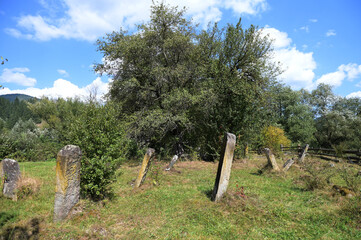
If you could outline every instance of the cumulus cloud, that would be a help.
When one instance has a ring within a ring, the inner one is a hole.
[[[318,22],[318,19],[309,19],[310,22],[314,23]]]
[[[327,31],[326,34],[327,37],[334,36],[336,36],[336,31],[333,29],[331,29]]]
[[[263,34],[268,34],[271,39],[273,39],[274,53],[274,60],[281,63],[281,67],[284,71],[279,77],[279,79],[290,86],[295,89],[304,88],[309,89],[313,88],[314,71],[316,68],[316,63],[313,57],[313,52],[302,52],[292,45],[292,39],[288,37],[288,34],[277,29],[266,26],[263,30]]]
[[[59,69],[58,68],[57,72],[65,77],[68,77],[70,75],[65,71],[67,70]]]
[[[35,78],[27,77],[24,73],[30,72],[31,71],[27,68],[14,68],[8,69],[10,68],[5,68],[0,76],[0,82],[5,83],[14,83],[23,86],[34,86],[36,83],[37,82]]]
[[[361,91],[356,91],[358,92],[354,92],[347,95],[346,98],[361,98]]]
[[[44,96],[54,99],[61,98],[74,98],[76,97],[85,100],[91,95],[96,97],[99,100],[108,92],[109,82],[103,82],[99,76],[93,82],[88,85],[84,87],[80,87],[74,84],[67,80],[62,79],[58,79],[54,82],[52,87],[48,88],[43,88],[43,89],[31,87],[26,89],[18,90],[11,90],[5,87],[5,88],[0,90],[0,95],[16,93],[26,94],[35,97],[40,98]]]
[[[5,29],[6,33],[18,38],[23,38],[41,41],[45,41],[56,38],[63,38],[67,39],[74,38],[89,41],[93,41],[106,33],[117,30],[121,27],[128,29],[135,29],[135,25],[143,22],[149,20],[150,11],[149,11],[152,1],[148,0],[141,0],[137,1],[129,0],[102,0],[104,1],[92,0],[85,1],[81,0],[64,0],[61,10],[65,13],[60,17],[56,18],[54,13],[50,14],[52,17],[41,15],[26,15],[19,17],[17,24],[17,28],[9,28]],[[255,15],[262,11],[266,10],[267,6],[266,0],[229,0],[225,1],[213,0],[208,1],[198,0],[169,0],[165,2],[173,5],[186,6],[188,15],[204,26],[210,21],[219,21],[222,16],[222,10],[227,9],[231,10],[234,14],[246,14]],[[49,4],[42,0],[40,2],[45,9],[60,9],[58,6],[52,8],[51,4],[56,5],[53,0]]]
[[[361,65],[358,65],[354,63],[350,63],[346,65],[344,64],[343,64],[339,66],[337,71],[330,73],[325,74],[320,77],[316,82],[316,84],[324,83],[336,87],[341,86],[343,81],[346,79],[350,81],[351,81],[361,76]]]

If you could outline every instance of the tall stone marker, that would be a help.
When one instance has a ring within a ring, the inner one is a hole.
[[[170,163],[165,170],[167,171],[171,170],[171,169],[174,165],[178,159],[179,158],[178,155],[174,155]]]
[[[268,162],[266,168],[269,167],[271,167],[273,170],[278,171],[280,170],[278,166],[274,155],[270,149],[269,148],[265,148],[264,151],[266,155]]]
[[[230,133],[225,133],[224,138],[223,146],[220,159],[215,183],[212,196],[212,200],[217,202],[221,199],[223,195],[226,191],[228,186],[231,170],[236,141],[236,137],[234,134]]]
[[[60,150],[57,156],[56,167],[56,188],[54,210],[54,222],[60,221],[66,218],[71,210],[74,206],[79,201],[80,195],[80,178],[81,162],[82,152],[78,146],[71,145],[67,145]]]
[[[151,148],[149,148],[146,153],[144,157],[143,162],[134,186],[136,188],[140,187],[140,186],[144,181],[145,179],[150,166],[152,158],[154,157],[155,150]]]
[[[3,191],[3,195],[16,201],[17,197],[16,193],[18,182],[20,178],[21,174],[20,173],[20,169],[19,165],[17,161],[12,159],[4,159],[1,164],[2,165],[1,169],[1,176],[4,180]]]
[[[305,157],[309,147],[309,143],[308,145],[307,143],[299,157],[298,162],[301,163],[304,161]]]

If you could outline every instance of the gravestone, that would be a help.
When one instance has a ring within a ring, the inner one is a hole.
[[[10,159],[4,159],[1,163],[2,167],[1,168],[1,176],[4,180],[3,191],[3,195],[14,200],[17,200],[16,189],[21,176],[20,172],[20,168],[18,163],[16,160]]]
[[[60,150],[57,156],[56,167],[56,188],[54,210],[54,222],[63,220],[67,217],[69,213],[76,203],[78,203],[80,196],[80,178],[81,162],[82,152],[78,146],[71,145],[67,145]]]
[[[152,158],[154,157],[155,150],[151,148],[149,148],[146,153],[144,157],[142,165],[139,171],[139,173],[134,185],[136,189],[137,188],[141,186],[140,185],[144,182],[145,179],[150,166]]]
[[[222,198],[223,194],[226,192],[228,186],[231,170],[236,141],[236,137],[234,134],[230,133],[226,133],[225,132],[223,145],[219,163],[218,165],[218,169],[215,183],[212,196],[212,200],[214,201],[218,201]]]
[[[306,145],[302,152],[299,156],[298,162],[301,163],[303,162],[309,147],[309,144],[306,144]]]
[[[171,169],[178,159],[178,155],[174,155],[170,163],[165,170],[168,171]]]
[[[268,162],[265,168],[271,167],[273,170],[278,171],[280,170],[278,166],[274,155],[270,149],[269,148],[265,148],[264,151],[266,155]]]
[[[292,158],[288,160],[287,160],[283,166],[283,171],[286,171],[293,165],[294,161]]]

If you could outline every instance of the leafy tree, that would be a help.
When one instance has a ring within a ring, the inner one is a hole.
[[[220,30],[216,24],[206,31],[197,32],[194,25],[183,17],[186,11],[162,4],[152,6],[150,22],[139,26],[137,33],[129,34],[124,31],[114,32],[97,42],[99,51],[103,52],[106,62],[96,65],[95,71],[112,75],[114,79],[108,97],[121,106],[121,116],[127,123],[127,133],[141,145],[149,145],[158,149],[180,153],[184,147],[192,148],[201,147],[201,151],[213,154],[218,151],[219,137],[225,131],[230,131],[239,135],[244,139],[252,137],[249,133],[256,130],[260,131],[266,118],[261,110],[266,104],[265,97],[268,87],[278,72],[278,67],[269,61],[269,55],[272,51],[270,41],[261,34],[261,30],[254,26],[243,30],[240,20],[236,26],[230,25]],[[255,120],[261,120],[261,126],[254,124]]]

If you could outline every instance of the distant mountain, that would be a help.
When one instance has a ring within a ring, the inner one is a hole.
[[[0,95],[1,98],[4,98],[10,101],[11,102],[15,101],[16,98],[20,99],[18,100],[23,100],[28,101],[26,100],[34,99],[34,97],[24,94],[7,94],[3,95]]]

